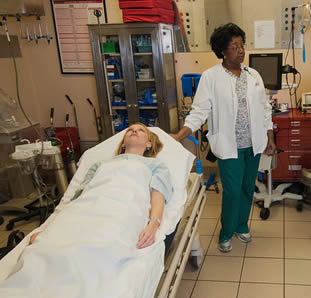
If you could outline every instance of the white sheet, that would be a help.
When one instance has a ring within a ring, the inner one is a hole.
[[[151,177],[151,172],[147,166],[134,160],[121,160],[105,163],[80,197],[65,206],[58,215],[56,220],[52,220],[46,228],[37,238],[33,245],[27,247],[14,270],[18,271],[0,285],[0,297],[15,297],[48,298],[63,297],[88,298],[105,297],[110,298],[153,297],[159,279],[163,270],[163,262],[164,244],[159,237],[156,244],[148,248],[139,250],[135,247],[139,234],[145,226],[148,215],[150,204],[149,182]],[[5,262],[0,262],[0,273],[4,268]]]
[[[169,169],[174,190],[173,196],[165,208],[162,223],[160,228],[161,232],[167,235],[173,232],[184,211],[184,205],[187,197],[186,192],[186,187],[188,179],[193,163],[195,156],[176,141],[164,131],[157,127],[149,127],[150,130],[158,135],[164,146],[160,153],[158,154],[157,159],[163,162]],[[101,143],[85,152],[80,160],[80,165],[77,172],[71,182],[62,200],[64,203],[71,198],[77,188],[82,181],[87,171],[95,162],[109,160],[114,156],[117,147],[121,141],[126,130],[126,129],[121,132],[113,136]]]

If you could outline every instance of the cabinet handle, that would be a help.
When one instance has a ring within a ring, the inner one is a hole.
[[[300,126],[301,124],[301,122],[299,121],[291,121],[291,126]]]
[[[300,134],[300,130],[291,130],[292,134]]]
[[[288,165],[288,170],[291,171],[300,171],[302,169],[302,165]]]
[[[138,104],[136,104],[132,105],[136,108],[138,107]]]
[[[298,139],[292,139],[291,142],[300,142],[302,140]]]
[[[291,144],[291,147],[300,147],[302,145],[300,144]]]
[[[132,104],[128,104],[127,107],[130,108],[132,107]]]
[[[299,159],[297,158],[301,158],[301,156],[289,156],[289,158],[294,158],[292,159],[296,158]]]

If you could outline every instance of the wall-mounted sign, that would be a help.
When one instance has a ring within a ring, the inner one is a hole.
[[[58,46],[60,63],[62,73],[93,73],[93,64],[87,24],[97,24],[97,19],[94,14],[94,10],[99,10],[103,13],[100,19],[100,23],[105,23],[103,11],[103,0],[73,0],[69,1],[59,0],[51,0],[53,15]]]

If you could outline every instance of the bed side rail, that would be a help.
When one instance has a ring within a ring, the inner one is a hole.
[[[191,248],[192,243],[194,239],[201,215],[203,211],[206,200],[205,186],[202,186],[192,212],[185,228],[185,230],[178,245],[177,249],[163,283],[158,298],[174,298],[177,292],[178,288],[180,282],[186,265],[188,260]]]

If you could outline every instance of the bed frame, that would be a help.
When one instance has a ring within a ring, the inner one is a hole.
[[[181,220],[168,257],[165,262],[165,269],[158,286],[155,297],[164,298],[175,298],[180,282],[186,266],[194,239],[197,232],[199,221],[206,202],[206,193],[202,174],[190,173],[187,189],[187,201],[185,205],[185,210],[184,215]]]

